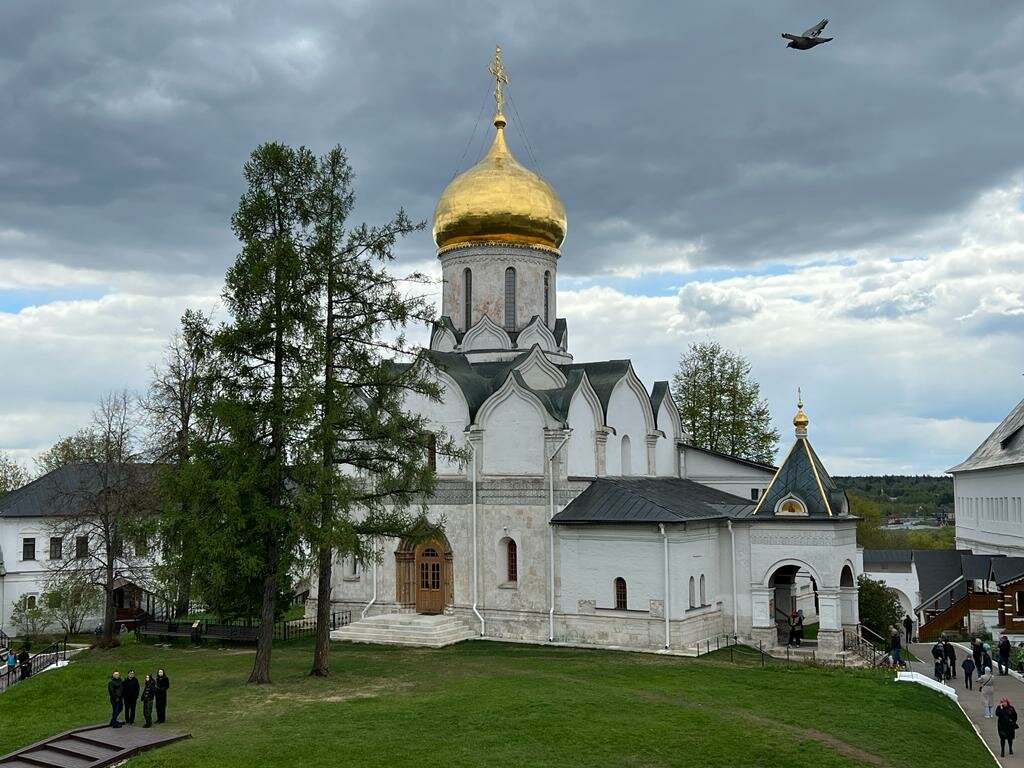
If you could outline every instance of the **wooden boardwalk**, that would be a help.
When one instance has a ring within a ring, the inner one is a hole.
[[[98,768],[116,763],[142,751],[174,742],[190,736],[186,733],[167,731],[157,727],[145,729],[140,725],[124,726],[118,729],[111,728],[107,725],[93,725],[79,728],[64,732],[0,757],[0,768]]]

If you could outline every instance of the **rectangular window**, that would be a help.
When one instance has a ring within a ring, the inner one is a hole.
[[[62,537],[50,537],[49,554],[49,560],[58,560],[62,559]]]
[[[114,537],[111,542],[111,554],[115,557],[124,557],[124,542],[122,538],[118,537]]]
[[[1017,616],[1024,616],[1024,592],[1020,591],[1015,593],[1016,601],[1016,612]]]
[[[77,536],[76,538],[75,555],[77,559],[82,559],[87,558],[89,553],[88,548],[88,536]]]
[[[756,488],[752,488],[750,491],[750,497],[752,501],[758,501],[760,494],[760,489]]]
[[[35,551],[35,538],[23,538],[23,547],[22,560],[27,561],[36,560]]]

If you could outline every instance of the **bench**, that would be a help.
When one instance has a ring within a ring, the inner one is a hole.
[[[193,637],[192,622],[188,621],[178,622],[164,622],[148,621],[137,630],[144,635],[163,637]]]
[[[254,626],[233,625],[221,624],[207,624],[203,635],[204,639],[222,640],[244,642],[256,642],[258,631],[258,627]]]

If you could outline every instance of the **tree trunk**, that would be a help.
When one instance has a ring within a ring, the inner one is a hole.
[[[329,654],[332,581],[332,548],[326,545],[321,545],[318,552],[319,557],[315,648],[312,668],[310,674],[316,676],[327,676],[329,672]]]
[[[183,566],[178,581],[178,587],[174,611],[175,618],[185,616],[189,613],[189,609],[191,602],[191,590],[192,566]]]
[[[259,684],[271,683],[270,672],[277,591],[277,575],[279,556],[279,547],[275,535],[270,535],[267,540],[266,561],[267,572],[265,577],[261,608],[260,623],[258,629],[256,655],[248,682]]]

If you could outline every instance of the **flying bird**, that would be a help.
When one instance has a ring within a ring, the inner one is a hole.
[[[828,23],[828,19],[826,18],[821,20],[818,24],[805,31],[800,35],[795,35],[783,32],[782,37],[791,41],[786,47],[801,50],[808,50],[820,44],[834,40],[830,37],[824,38],[820,36],[825,27]]]

